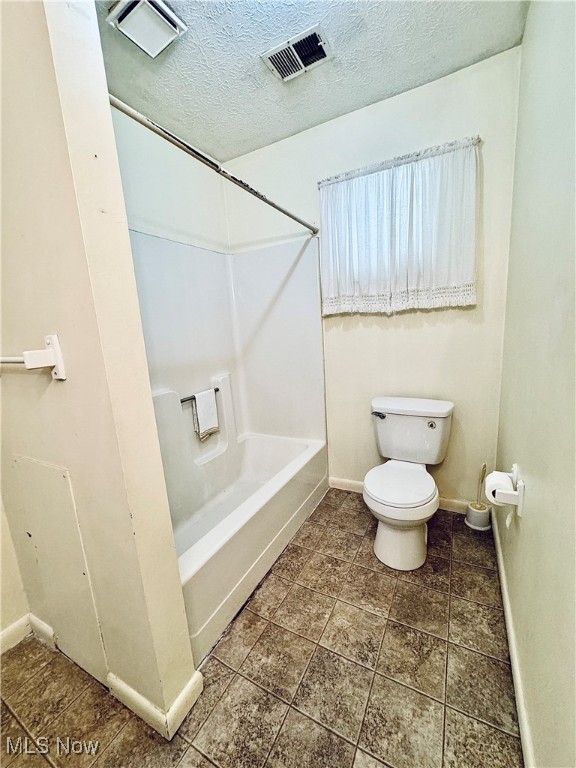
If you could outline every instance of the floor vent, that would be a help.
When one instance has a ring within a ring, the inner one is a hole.
[[[312,69],[332,57],[330,48],[319,26],[315,26],[264,53],[261,57],[270,70],[281,80],[288,81]]]

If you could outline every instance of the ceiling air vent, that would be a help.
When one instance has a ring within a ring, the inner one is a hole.
[[[161,0],[120,0],[112,6],[106,21],[121,32],[151,57],[154,58],[170,44],[187,30],[186,24]]]
[[[270,70],[281,80],[287,81],[306,72],[330,58],[332,54],[328,44],[319,26],[315,26],[264,53],[261,57]]]

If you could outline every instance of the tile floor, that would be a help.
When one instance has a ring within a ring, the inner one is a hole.
[[[72,662],[29,638],[2,656],[2,766],[40,768],[47,766],[81,768],[285,768],[519,768],[522,760],[492,533],[474,533],[465,526],[463,517],[439,510],[429,526],[429,554],[426,564],[415,572],[397,572],[381,564],[373,555],[374,522],[359,495],[331,489],[277,561],[202,666],[206,688],[170,744],[131,714]],[[97,755],[6,756],[6,736],[25,735],[100,741]]]

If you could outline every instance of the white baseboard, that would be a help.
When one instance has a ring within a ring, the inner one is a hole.
[[[331,488],[335,488],[359,493],[362,493],[363,489],[363,482],[341,478],[333,477],[329,477],[328,481]]]
[[[496,548],[498,568],[501,586],[504,613],[515,692],[517,710],[525,768],[535,768],[535,759],[534,750],[527,712],[525,694],[519,662],[517,646],[517,638],[512,615],[506,572],[502,552],[499,530],[500,521],[492,514],[492,524]]]
[[[29,617],[31,629],[34,635],[40,640],[53,649],[56,649],[57,645],[57,639],[53,628],[30,612]]]
[[[333,477],[329,477],[329,483],[330,487],[359,493],[363,492],[363,482],[349,479]],[[439,501],[440,508],[448,511],[465,514],[467,510],[468,501],[464,500],[444,498],[442,496]]]
[[[16,645],[29,635],[33,634],[41,641],[53,649],[57,648],[56,637],[54,629],[37,617],[33,613],[28,613],[6,628],[0,634],[0,653],[3,653]]]
[[[196,670],[168,710],[164,712],[112,673],[108,673],[107,680],[111,693],[163,736],[168,739],[172,738],[202,691],[203,687],[203,678],[201,673]],[[53,628],[29,612],[0,632],[0,652],[3,653],[16,645],[32,633],[40,640],[55,650],[57,646],[57,639]]]
[[[30,614],[26,614],[0,632],[0,653],[3,653],[17,645],[19,643],[32,632],[30,621]]]
[[[439,508],[448,511],[461,514],[466,514],[467,508],[469,502],[466,500],[452,499],[440,497],[439,502]]]
[[[201,673],[196,670],[166,713],[112,673],[108,673],[107,682],[110,692],[126,706],[166,739],[171,739],[176,733],[179,727],[203,689],[203,678]]]

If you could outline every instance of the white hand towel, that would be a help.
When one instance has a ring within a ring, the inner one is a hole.
[[[216,394],[214,389],[210,389],[195,394],[195,398],[192,402],[194,428],[198,435],[200,440],[202,441],[219,430],[218,417],[216,401]]]

